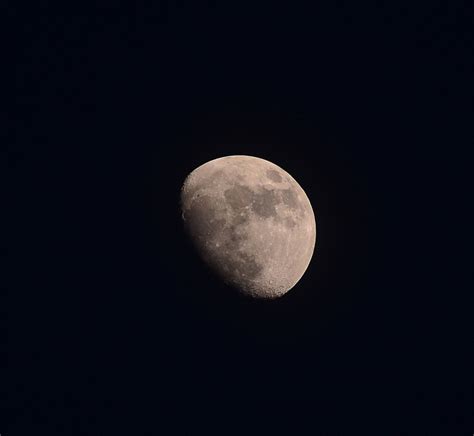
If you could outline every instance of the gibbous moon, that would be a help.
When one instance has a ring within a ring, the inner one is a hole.
[[[309,200],[302,188],[286,171],[271,162],[251,156],[238,155],[219,158],[203,164],[190,173],[184,182],[181,192],[182,215],[187,232],[201,257],[221,279],[245,295],[256,298],[269,299],[280,297],[291,289],[301,278],[309,265],[315,247],[316,233],[315,217]]]

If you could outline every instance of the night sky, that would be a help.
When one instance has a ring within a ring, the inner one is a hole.
[[[370,7],[354,2],[311,2],[311,8],[272,2],[156,2],[96,2],[94,7],[65,3],[6,7],[6,17],[16,25],[9,41],[14,60],[14,103],[10,111],[7,159],[7,214],[6,298],[1,311],[7,315],[7,389],[0,429],[2,435],[131,435],[472,434],[474,429],[472,245],[470,241],[472,149],[473,7],[443,6],[441,2],[372,2]],[[290,173],[306,191],[316,214],[317,238],[314,257],[302,280],[283,298],[273,301],[252,301],[239,298],[202,267],[184,234],[179,206],[179,190],[188,173],[209,160],[231,154],[247,154],[270,160]]]

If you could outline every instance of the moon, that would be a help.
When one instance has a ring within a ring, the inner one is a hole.
[[[200,256],[221,279],[246,296],[261,299],[273,299],[283,295],[295,286],[307,269],[314,251],[316,239],[316,226],[315,217],[310,201],[301,186],[282,168],[264,159],[242,155],[233,155],[212,160],[198,167],[187,176],[181,190],[181,210],[185,228]]]

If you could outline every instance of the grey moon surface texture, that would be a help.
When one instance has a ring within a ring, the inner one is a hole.
[[[313,255],[316,238],[316,224],[313,209],[307,196],[299,184],[282,168],[264,159],[242,155],[236,155],[214,159],[198,167],[187,176],[181,191],[181,207],[185,228],[200,256],[222,280],[247,296],[264,299],[273,299],[283,295],[296,285],[305,272]]]

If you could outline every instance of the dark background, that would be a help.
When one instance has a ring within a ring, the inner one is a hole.
[[[7,392],[0,432],[8,436],[19,434],[164,434],[470,434],[474,432],[472,290],[472,249],[468,238],[472,203],[469,173],[472,169],[472,5],[453,2],[371,2],[370,6],[352,2],[312,2],[312,7],[270,2],[182,2],[96,2],[93,7],[68,4],[7,7],[5,16],[16,28],[9,41],[15,67],[7,159],[7,291]],[[250,154],[275,162],[294,176],[306,191],[315,209],[318,231],[315,255],[306,274],[293,290],[278,301],[256,302],[240,299],[207,273],[194,255],[183,234],[179,208],[179,189],[188,172],[210,159],[231,154]]]

